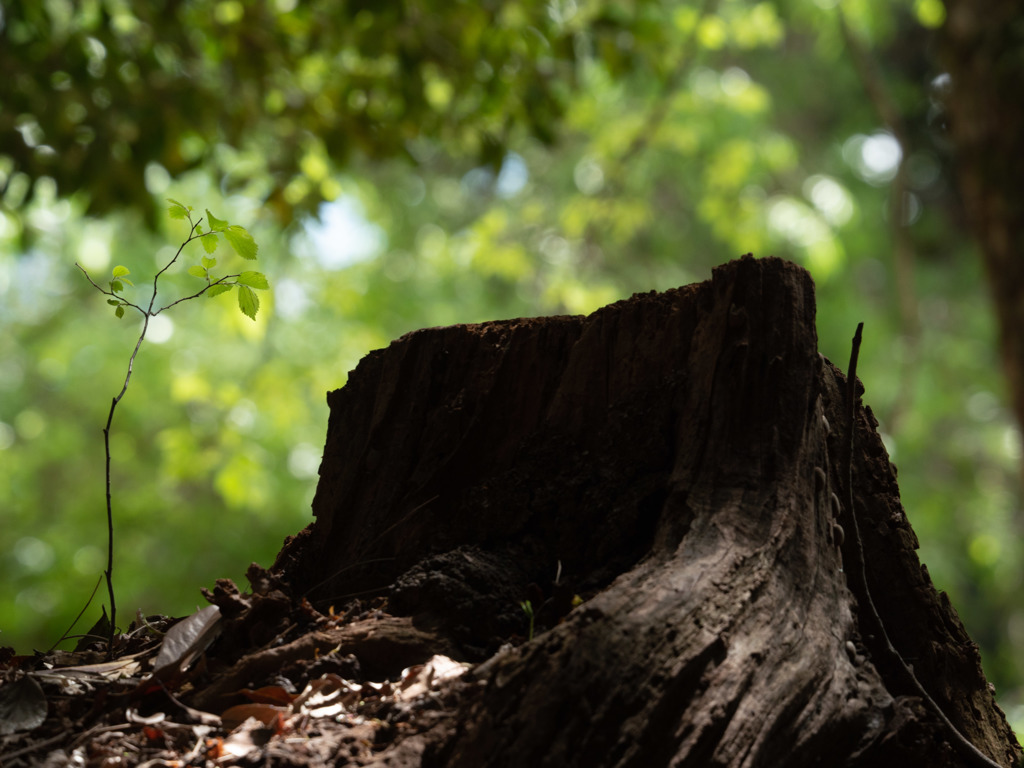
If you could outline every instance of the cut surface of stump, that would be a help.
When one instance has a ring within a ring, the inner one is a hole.
[[[716,269],[711,281],[661,293],[637,295],[584,317],[549,317],[421,330],[368,355],[328,399],[331,411],[311,526],[287,542],[272,571],[321,610],[369,595],[386,596],[388,613],[403,617],[473,668],[452,686],[450,701],[432,720],[382,751],[378,764],[437,766],[964,766],[945,729],[895,673],[861,608],[866,602],[848,571],[857,556],[854,537],[841,535],[848,493],[844,455],[846,378],[817,352],[814,288],[809,273],[787,261],[745,258]],[[982,751],[1004,766],[1019,758],[1020,749],[984,680],[977,651],[944,594],[937,594],[915,552],[917,542],[899,500],[896,479],[868,409],[858,406],[852,488],[872,593],[890,638],[952,721]]]

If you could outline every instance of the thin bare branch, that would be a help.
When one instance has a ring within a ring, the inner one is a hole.
[[[153,317],[180,303],[197,298],[211,288],[217,285],[237,285],[237,283],[232,283],[226,282],[241,276],[237,274],[233,275],[227,275],[209,283],[199,291],[194,294],[180,298],[161,308],[151,313]]]
[[[76,262],[75,266],[79,268],[83,273],[88,281],[102,294],[111,296],[119,301],[125,306],[131,307],[143,314],[147,312],[139,306],[125,299],[121,296],[109,290],[103,288],[93,281],[90,275],[81,265]]]

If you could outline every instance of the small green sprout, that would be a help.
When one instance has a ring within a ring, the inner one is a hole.
[[[530,600],[525,600],[520,603],[520,606],[524,613],[527,617],[529,622],[528,635],[527,640],[529,641],[533,639],[534,635],[534,611]]]

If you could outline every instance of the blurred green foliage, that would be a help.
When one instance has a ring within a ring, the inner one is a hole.
[[[72,264],[103,271],[116,263],[146,275],[183,232],[153,215],[168,195],[216,210],[254,233],[273,290],[254,324],[225,302],[193,302],[149,332],[113,443],[119,549],[115,571],[122,611],[186,613],[201,601],[197,588],[220,576],[239,577],[251,559],[270,564],[284,537],[306,525],[328,415],[324,398],[366,352],[418,327],[526,315],[586,312],[631,293],[707,279],[714,265],[748,252],[785,256],[809,268],[817,283],[820,348],[843,367],[857,321],[867,323],[859,372],[899,473],[903,500],[934,582],[952,595],[1018,732],[1024,727],[1024,624],[1018,430],[1011,420],[995,350],[995,328],[975,247],[965,231],[943,127],[943,70],[932,57],[931,29],[944,22],[939,0],[843,1],[847,34],[833,0],[456,2],[297,3],[293,0],[3,3],[0,61],[8,76],[0,85],[0,420],[0,644],[48,647],[84,603],[103,567],[104,525],[102,425],[138,327],[114,321]],[[878,91],[894,103],[902,125],[886,125]],[[872,67],[857,67],[856,45]]]

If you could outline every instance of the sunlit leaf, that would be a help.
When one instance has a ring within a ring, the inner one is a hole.
[[[726,24],[720,17],[714,16],[707,16],[701,22],[698,28],[698,39],[703,47],[712,50],[717,50],[724,46],[728,36],[728,30]]]
[[[945,7],[940,0],[916,0],[914,4],[914,12],[919,22],[925,27],[929,29],[936,29],[941,27],[946,17],[946,11]]]
[[[227,284],[220,283],[222,284],[216,284],[210,287],[207,292],[207,295],[213,297],[229,291],[235,286]]]
[[[258,311],[260,303],[257,295],[252,289],[244,285],[238,285],[238,299],[239,307],[244,314],[254,320]]]
[[[228,222],[218,218],[211,213],[209,209],[206,209],[207,219],[209,225],[212,230],[222,230],[228,228]]]
[[[207,253],[211,254],[215,252],[219,244],[219,238],[214,234],[208,233],[200,238],[204,249]]]
[[[187,217],[190,209],[181,203],[168,197],[167,200],[170,204],[168,207],[168,213],[171,219],[179,220]]]
[[[195,277],[205,279],[207,276],[207,271],[203,266],[195,265],[188,268],[187,273]]]
[[[237,278],[237,283],[254,288],[264,290],[269,288],[269,284],[266,277],[262,273],[255,271],[244,271]]]
[[[117,265],[112,271],[112,275],[114,279],[130,274],[130,270],[126,267],[122,265]]]
[[[256,259],[258,247],[252,236],[248,233],[246,229],[238,225],[232,225],[224,230],[224,235],[237,254],[243,258],[250,260]]]

